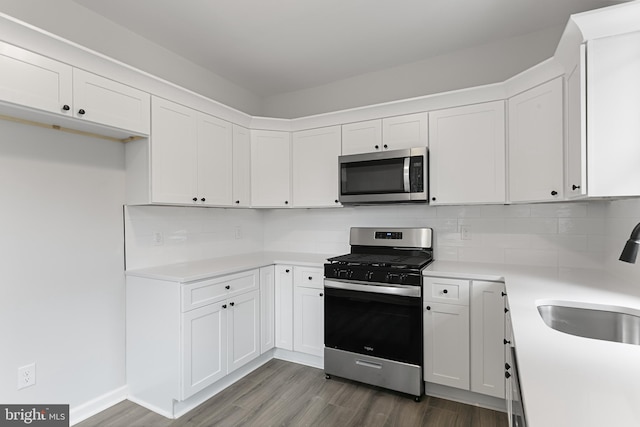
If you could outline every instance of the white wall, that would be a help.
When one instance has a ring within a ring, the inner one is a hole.
[[[249,209],[221,209],[186,207],[144,206],[127,206],[125,220],[127,269],[135,269],[167,264],[262,251],[263,245],[263,221],[261,211]],[[162,244],[155,244],[154,233],[162,233]],[[236,228],[239,228],[240,238],[236,238]]]
[[[262,99],[251,92],[156,44],[70,0],[0,0],[0,12],[4,13],[64,38],[101,53],[205,96],[249,114],[260,115]]]
[[[0,121],[0,258],[1,262],[0,331],[2,342],[0,353],[0,403],[70,403],[72,411],[94,399],[125,386],[125,294],[122,213],[125,191],[124,146],[120,143]],[[36,362],[36,386],[17,391],[17,368],[32,362]]]
[[[349,252],[348,238],[350,226],[433,227],[435,236],[434,258],[440,260],[450,260],[559,267],[602,268],[606,202],[574,202],[568,203],[518,205],[447,206],[439,207],[408,205],[380,206],[362,206],[337,209],[315,210],[273,210],[265,212],[265,250],[312,252],[339,254]],[[471,233],[471,240],[460,240],[460,226],[467,226]]]
[[[564,27],[554,27],[521,36],[446,54],[417,62],[361,75],[313,88],[271,96],[264,99],[263,108],[263,115],[269,117],[293,118],[421,96],[503,81],[553,56]]]

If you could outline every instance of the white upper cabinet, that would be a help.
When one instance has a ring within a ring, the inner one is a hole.
[[[149,134],[150,122],[150,98],[149,94],[117,82],[82,70],[73,68],[73,93],[74,97],[73,110],[74,116],[82,120],[128,130],[142,134]]]
[[[422,147],[428,146],[428,126],[427,113],[418,113],[414,114],[387,118],[382,119],[383,149],[393,150]]]
[[[160,98],[153,97],[152,102],[151,159],[151,198],[154,203],[179,204],[196,203],[197,199],[198,180],[197,165],[197,112],[191,109]]]
[[[338,206],[338,159],[341,149],[341,131],[340,126],[329,127],[293,133],[292,142],[292,174],[293,206],[298,207],[311,207]]]
[[[508,100],[508,165],[509,201],[514,202],[524,202],[547,201],[562,199],[563,195],[563,91],[562,78],[558,78],[514,96]]]
[[[115,129],[127,131],[139,135],[149,135],[150,125],[150,95],[137,89],[5,43],[0,42],[0,100],[33,110],[15,109],[7,113],[33,121],[38,121],[114,137],[125,137],[126,133],[114,131]],[[91,128],[82,123],[88,123],[108,126],[112,130]],[[37,111],[55,114],[45,117],[42,113],[36,114]],[[63,117],[79,119],[76,121],[63,119]]]
[[[579,58],[574,68],[566,75],[567,109],[567,145],[566,174],[567,180],[565,188],[568,199],[584,197],[587,193],[586,166],[586,155],[587,151],[586,142],[586,102],[586,53],[584,44],[579,47]]]
[[[19,105],[54,113],[72,116],[72,67],[68,65],[16,47],[5,43],[0,42],[0,99],[4,101]]]
[[[216,118],[199,112],[197,118],[198,133],[197,138],[197,169],[198,175],[197,194],[202,204],[217,206],[230,206],[232,202],[232,185],[233,133],[231,123]]]
[[[368,121],[342,125],[342,155],[357,154],[378,151],[382,150],[382,124],[381,120],[372,120]]]
[[[430,186],[431,204],[440,204],[505,203],[505,123],[504,100],[480,104],[435,111],[429,113]]]
[[[394,150],[428,146],[427,121],[427,112],[407,115],[347,124],[342,126],[342,155],[366,153],[378,151]]]
[[[251,175],[251,142],[249,129],[242,127],[233,124],[233,175],[232,194],[233,206],[242,207],[249,207],[251,202],[250,198],[251,190],[251,183],[250,179]]]
[[[587,160],[587,195],[591,197],[619,197],[640,195],[640,31],[587,41],[586,72]]]
[[[291,203],[291,149],[290,132],[251,130],[251,205],[255,207],[289,207]]]
[[[232,176],[232,128],[231,124],[181,105],[159,98],[154,97],[152,101],[151,168],[151,203],[216,206],[231,206]]]

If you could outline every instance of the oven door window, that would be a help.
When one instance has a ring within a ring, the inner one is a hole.
[[[325,346],[342,350],[418,365],[422,365],[422,317],[420,298],[327,288],[325,288]]]
[[[404,180],[404,157],[397,158],[345,163],[341,164],[341,195],[376,194],[399,193],[406,192]]]

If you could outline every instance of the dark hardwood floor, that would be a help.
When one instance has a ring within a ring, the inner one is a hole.
[[[503,413],[427,396],[417,403],[410,396],[338,378],[326,380],[322,370],[274,359],[193,410],[176,420],[170,420],[128,401],[122,402],[78,424],[79,427],[179,427],[242,426],[329,426],[406,427],[417,426],[454,427],[508,427],[507,415]]]

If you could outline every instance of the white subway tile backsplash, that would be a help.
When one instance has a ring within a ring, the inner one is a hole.
[[[482,217],[482,206],[436,206],[436,212],[438,217],[452,217],[456,218],[469,217]]]
[[[571,203],[561,203],[539,204],[531,205],[531,217],[538,217],[563,218],[569,217],[574,218],[587,217],[587,203],[581,202],[573,202]]]
[[[517,234],[497,233],[493,234],[489,233],[482,234],[482,240],[483,246],[494,248],[529,248],[531,245],[531,235],[527,234]]]
[[[558,231],[558,218],[506,218],[504,221],[504,229],[506,233],[512,233],[516,234],[520,233],[537,234],[556,234]]]
[[[531,216],[531,205],[487,205],[485,206],[481,206],[481,213],[483,217],[497,217],[501,218],[520,217],[527,217]]]
[[[556,249],[542,250],[544,249],[505,249],[505,257],[504,263],[509,264],[528,265],[537,266],[556,267],[559,265],[558,252]]]
[[[505,263],[505,250],[498,248],[482,248],[484,247],[472,248],[467,247],[458,249],[458,260],[464,262],[472,262],[495,263],[501,264]]]
[[[605,221],[604,218],[558,218],[558,234],[603,234]]]

